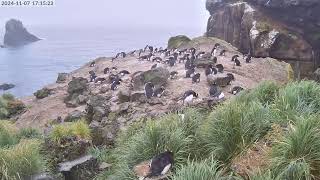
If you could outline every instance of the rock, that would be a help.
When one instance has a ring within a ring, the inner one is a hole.
[[[320,68],[318,68],[313,74],[313,80],[314,80],[318,82],[320,82]]]
[[[52,94],[52,90],[51,90],[47,88],[42,88],[44,89],[38,90],[38,91],[34,93],[34,96],[38,99],[43,99],[47,97]]]
[[[207,81],[209,85],[213,85],[215,82],[218,86],[222,87],[225,87],[229,85],[230,85],[231,80],[230,77],[226,76],[228,75],[220,74],[216,74],[218,75],[211,75],[207,76]]]
[[[214,59],[200,59],[196,61],[195,62],[195,66],[199,68],[204,68],[208,66],[209,65],[213,65],[216,63],[212,60]]]
[[[78,110],[74,110],[76,111],[73,111],[70,113],[68,115],[64,120],[64,122],[73,122],[79,120],[84,117],[85,117],[85,113],[82,112]]]
[[[100,88],[100,93],[104,94],[105,93],[109,91],[110,90],[111,90],[110,86],[105,84]]]
[[[320,16],[320,1],[314,0],[302,1],[304,0],[279,0],[275,1],[263,0],[247,0],[243,1],[237,0],[230,0],[226,1],[216,0],[207,0],[206,6],[211,15],[208,21],[207,32],[207,36],[219,38],[225,40],[238,48],[241,52],[246,53],[251,52],[253,56],[260,57],[269,57],[289,61],[293,60],[302,62],[301,68],[303,76],[313,71],[314,65],[320,65],[320,40],[319,36],[320,28],[320,21],[318,17]]]
[[[134,90],[138,90],[142,88],[143,88],[144,84],[148,82],[150,82],[154,84],[157,88],[162,86],[166,85],[167,82],[169,77],[170,77],[170,72],[166,69],[161,67],[159,68],[158,68],[146,71],[139,74],[133,77],[133,86]]]
[[[21,21],[13,19],[12,19],[8,21],[7,21],[5,26],[4,45],[7,46],[15,47],[25,45],[34,42],[39,41],[40,39],[33,35],[29,33],[23,25]]]
[[[87,155],[82,157],[81,157],[71,161],[65,162],[59,164],[59,172],[60,172],[64,175],[65,179],[69,179],[71,180],[75,179],[79,180],[92,179],[95,175],[95,171],[96,173],[99,167],[98,164],[96,157],[95,159],[92,155]]]
[[[68,73],[60,73],[59,72],[58,77],[56,81],[56,83],[65,83],[69,75]]]
[[[29,178],[27,179],[32,180],[52,180],[56,179],[52,176],[46,173],[41,173],[39,174],[33,175]]]
[[[110,107],[107,103],[107,99],[104,96],[98,95],[94,96],[92,96],[87,103],[86,111],[87,113],[86,118],[88,122],[97,121],[97,122],[101,122],[104,117],[107,117],[110,112]]]
[[[189,43],[187,42],[191,41],[191,39],[184,35],[178,35],[180,36],[171,37],[168,42],[168,49],[171,49],[178,48],[183,45]]]
[[[142,91],[134,91],[136,92],[132,92],[130,100],[133,102],[146,102],[147,99],[144,92]]]
[[[121,89],[118,94],[118,98],[120,103],[128,102],[130,101],[130,97],[131,91],[128,89]]]
[[[64,100],[64,101],[68,107],[76,107],[82,104],[85,104],[87,100],[88,90],[88,80],[84,78],[81,77],[77,78],[73,77],[73,78],[68,84],[68,90],[67,88],[68,95]]]
[[[15,85],[11,84],[3,83],[5,84],[0,85],[0,90],[6,91],[7,90],[11,89],[15,87]]]
[[[99,166],[99,170],[103,170],[108,169],[112,167],[112,165],[105,162],[102,162]]]
[[[119,114],[126,113],[127,113],[130,107],[130,103],[126,102],[126,103],[121,104],[119,110]]]

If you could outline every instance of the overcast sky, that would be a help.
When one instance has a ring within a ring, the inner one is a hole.
[[[102,26],[106,27],[110,26],[145,25],[151,25],[157,27],[165,26],[182,27],[189,27],[191,26],[198,27],[205,30],[208,14],[208,13],[205,9],[205,0],[121,0],[56,0],[56,5],[53,7],[39,7],[29,8],[25,7],[15,8],[11,7],[11,8],[0,7],[0,23],[3,28],[5,21],[11,18],[16,18],[22,20],[25,25],[69,25],[73,26],[78,25]]]

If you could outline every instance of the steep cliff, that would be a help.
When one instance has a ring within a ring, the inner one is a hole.
[[[34,35],[30,34],[27,30],[23,25],[21,21],[13,19],[12,19],[8,21],[5,26],[4,45],[13,47],[25,45],[29,43],[35,42],[40,40],[39,38]]]
[[[208,21],[207,31],[207,35],[223,39],[235,46],[242,52],[247,53],[250,51],[255,57],[267,57],[267,56],[292,62],[302,61],[301,71],[306,75],[319,65],[320,37],[320,6],[320,1],[316,0],[226,0],[207,0],[206,6],[211,15]]]

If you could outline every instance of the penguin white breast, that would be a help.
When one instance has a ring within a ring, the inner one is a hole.
[[[225,96],[223,92],[221,92],[221,93],[218,97],[218,99],[223,99]]]
[[[186,97],[184,101],[187,102],[192,102],[192,101],[194,97],[193,95],[190,95]]]

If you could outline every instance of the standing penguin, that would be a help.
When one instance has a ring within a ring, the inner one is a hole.
[[[123,80],[119,79],[114,81],[113,81],[111,85],[111,90],[115,91],[118,87],[119,84],[120,86],[120,82]]]
[[[95,65],[95,61],[94,61],[90,63],[90,67],[94,67]]]
[[[110,67],[109,69],[108,67],[104,69],[104,74],[108,74],[110,71]]]
[[[219,91],[218,85],[214,83],[213,86],[212,84],[209,90],[209,94],[210,96],[218,99],[219,100],[223,99],[225,97],[224,93],[220,90]]]
[[[238,55],[234,55],[231,59],[231,61],[235,61],[235,59],[236,59],[240,56]]]
[[[217,64],[216,67],[218,70],[218,72],[223,73],[224,69],[224,66],[221,64]]]
[[[130,74],[130,72],[126,70],[123,70],[118,73],[119,74],[122,76],[124,76]]]
[[[154,91],[153,96],[153,97],[157,97],[160,98],[164,92],[165,90],[164,86],[163,86],[159,88]]]
[[[251,63],[251,62],[252,57],[250,53],[248,56],[247,55],[245,59],[246,63]]]
[[[145,93],[145,94],[148,99],[151,98],[154,92],[154,86],[151,82],[147,82],[149,83],[146,83],[144,87]]]
[[[239,61],[236,57],[235,61],[234,65],[235,63],[235,66],[241,66],[241,64],[240,59]]]
[[[198,94],[194,91],[193,90],[189,90],[185,92],[182,98],[183,100],[183,104],[187,103],[188,104],[192,103],[192,102],[194,98],[198,98]]]
[[[213,66],[212,65],[208,65],[205,70],[205,75],[207,76],[213,73]]]
[[[170,169],[173,166],[174,162],[174,157],[172,152],[171,151],[167,151],[158,155],[151,160],[150,167],[150,173],[146,176],[148,177],[152,177],[156,176],[165,175]]]
[[[232,88],[230,92],[231,94],[236,95],[245,89],[239,86],[236,86]]]
[[[193,77],[195,73],[195,69],[193,67],[192,69],[188,69],[186,72],[186,78],[190,78]]]
[[[172,80],[177,78],[178,72],[176,71],[172,71],[170,74],[170,79]]]
[[[200,81],[200,73],[195,74],[192,78],[192,83],[199,83]]]

